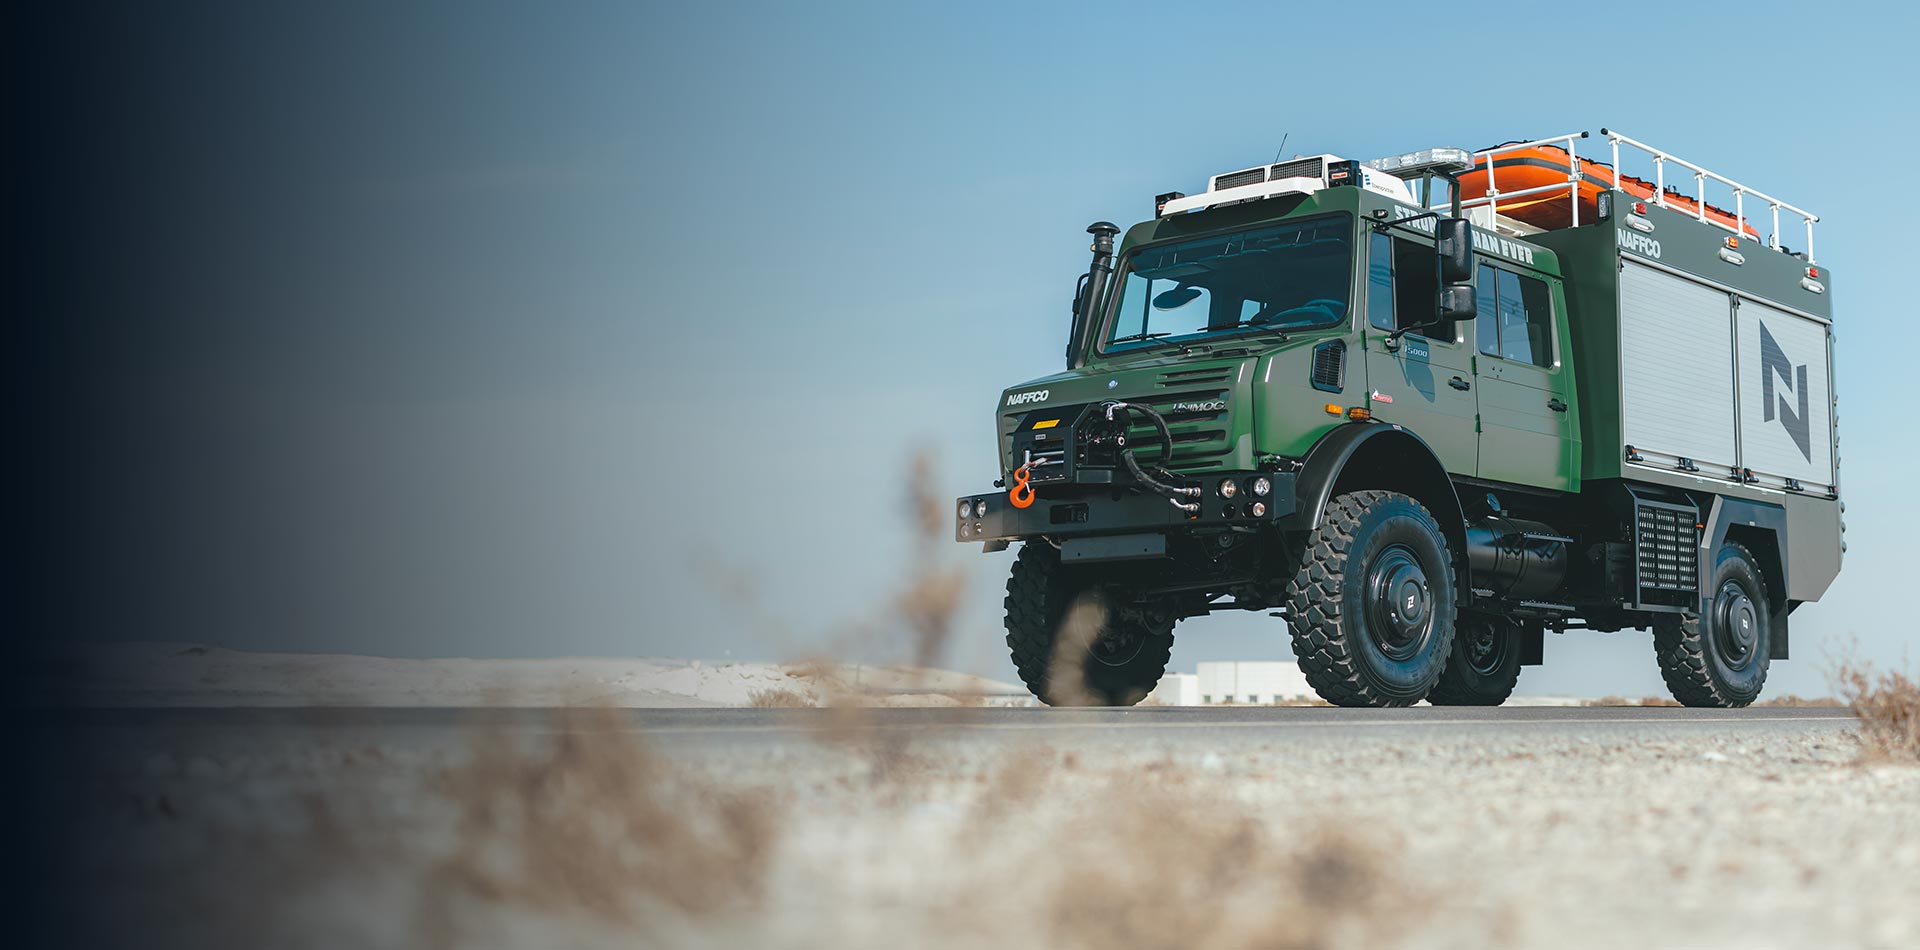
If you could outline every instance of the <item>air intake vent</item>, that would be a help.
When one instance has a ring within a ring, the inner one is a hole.
[[[1323,177],[1323,158],[1317,157],[1293,160],[1271,166],[1268,180],[1277,180],[1293,177],[1302,177],[1318,179]]]
[[[1311,382],[1315,389],[1337,393],[1343,391],[1346,346],[1343,340],[1334,340],[1317,345],[1313,351],[1312,374]]]
[[[1637,509],[1636,550],[1640,588],[1662,591],[1694,591],[1698,589],[1697,568],[1698,533],[1695,524],[1695,512],[1676,506],[1642,502]]]
[[[1214,181],[1212,189],[1216,191],[1236,187],[1263,182],[1267,180],[1265,168],[1256,168],[1243,171],[1217,176]]]
[[[1211,383],[1220,383],[1232,379],[1237,367],[1230,365],[1198,369],[1163,372],[1159,375],[1156,385],[1160,388],[1187,386]]]

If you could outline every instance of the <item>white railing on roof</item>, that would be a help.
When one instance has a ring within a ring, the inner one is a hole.
[[[1498,215],[1498,202],[1502,197],[1509,200],[1562,190],[1567,190],[1571,208],[1571,225],[1580,225],[1580,214],[1578,185],[1583,179],[1575,142],[1588,136],[1586,131],[1526,142],[1505,145],[1472,153],[1476,161],[1484,159],[1488,178],[1487,192],[1484,196],[1461,202],[1462,209],[1487,205],[1491,214]],[[1548,145],[1560,147],[1569,153],[1569,173],[1567,182],[1532,187],[1506,193],[1499,192],[1494,158],[1499,155]]]
[[[1779,250],[1780,211],[1784,209],[1803,218],[1806,237],[1806,260],[1814,264],[1814,247],[1813,226],[1820,218],[1816,215],[1738,182],[1609,129],[1603,127],[1600,133],[1609,139],[1612,147],[1614,173],[1618,177],[1620,165],[1620,146],[1624,144],[1650,155],[1655,167],[1654,200],[1658,206],[1667,207],[1665,181],[1665,165],[1670,162],[1692,171],[1697,194],[1694,198],[1696,218],[1742,236],[1748,219],[1744,212],[1745,197],[1750,195],[1768,204],[1771,214],[1772,231],[1768,239],[1768,246]],[[1710,179],[1731,188],[1735,203],[1736,224],[1732,228],[1706,216],[1705,182]]]
[[[1768,204],[1773,229],[1766,242],[1770,248],[1779,249],[1780,213],[1783,209],[1804,219],[1807,262],[1814,263],[1813,224],[1819,220],[1818,215],[1604,127],[1600,133],[1608,138],[1612,152],[1612,166],[1606,177],[1592,176],[1597,183],[1621,190],[1620,150],[1623,144],[1649,155],[1654,165],[1653,196],[1649,199],[1662,208],[1672,207],[1666,197],[1665,166],[1670,163],[1692,170],[1696,193],[1691,199],[1695,207],[1692,212],[1674,208],[1682,213],[1691,213],[1696,219],[1744,237],[1748,220],[1744,202],[1749,195]],[[1576,143],[1589,135],[1582,132],[1505,145],[1471,153],[1477,162],[1484,160],[1488,179],[1486,195],[1460,202],[1463,209],[1486,206],[1493,215],[1499,215],[1499,202],[1565,190],[1570,204],[1572,226],[1580,225],[1579,184],[1590,176],[1582,171]],[[1569,156],[1567,181],[1501,193],[1494,159],[1501,155],[1543,146],[1553,146],[1565,150]],[[1707,214],[1706,183],[1709,179],[1732,189],[1735,223],[1731,226]]]

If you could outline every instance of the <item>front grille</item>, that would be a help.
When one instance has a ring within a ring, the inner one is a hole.
[[[1319,179],[1323,177],[1323,159],[1318,157],[1299,159],[1270,166],[1268,180],[1277,180],[1293,177],[1302,177]]]
[[[1314,349],[1310,383],[1317,389],[1336,393],[1343,391],[1346,347],[1343,340],[1335,340],[1317,345]]]
[[[1197,473],[1227,468],[1230,447],[1230,409],[1209,410],[1192,408],[1193,404],[1227,403],[1233,367],[1206,371],[1188,371],[1196,374],[1179,388],[1170,388],[1149,394],[1119,397],[1130,403],[1151,407],[1166,420],[1172,439],[1171,453],[1163,466],[1177,473]],[[1067,439],[1066,425],[1046,432],[1046,439],[1035,439],[1036,433],[1019,431],[1026,414],[1002,416],[1001,433],[1010,469],[1020,466],[1030,450],[1036,462],[1030,480],[1038,485],[1066,478],[1065,466],[1054,461],[1063,455]],[[1128,433],[1128,444],[1137,450],[1136,457],[1150,464],[1160,459],[1162,443],[1158,430],[1136,414]],[[1046,418],[1077,419],[1086,405],[1042,409]],[[1199,372],[1220,374],[1213,382],[1204,381]],[[1161,376],[1164,385],[1173,372]],[[1184,403],[1188,408],[1175,410]]]
[[[1697,568],[1698,537],[1694,512],[1675,506],[1642,502],[1637,509],[1636,548],[1640,588],[1671,591],[1694,591],[1698,589]]]
[[[1212,190],[1217,191],[1267,181],[1267,170],[1263,168],[1255,168],[1243,171],[1217,176],[1214,181]]]

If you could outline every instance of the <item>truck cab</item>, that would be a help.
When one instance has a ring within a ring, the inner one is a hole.
[[[1510,695],[1522,666],[1540,662],[1545,631],[1651,627],[1669,687],[1689,705],[1742,706],[1757,697],[1769,661],[1787,656],[1787,614],[1824,591],[1839,567],[1840,523],[1830,376],[1829,274],[1777,243],[1755,243],[1742,199],[1737,216],[1615,172],[1623,137],[1605,130],[1617,154],[1611,166],[1578,159],[1576,135],[1473,153],[1441,148],[1362,164],[1327,154],[1213,176],[1203,194],[1158,196],[1153,217],[1126,230],[1094,224],[1093,262],[1077,289],[1065,371],[1005,389],[997,405],[1001,476],[993,489],[956,499],[955,538],[995,552],[1021,545],[1007,589],[1007,641],[1023,681],[1048,704],[1127,704],[1143,698],[1164,671],[1175,625],[1220,610],[1268,610],[1281,619],[1310,685],[1341,705],[1497,704]],[[1499,191],[1514,154],[1561,160],[1560,182]]]

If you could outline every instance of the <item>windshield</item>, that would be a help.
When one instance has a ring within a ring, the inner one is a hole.
[[[1352,248],[1351,226],[1345,215],[1292,222],[1284,225],[1143,248],[1130,254],[1122,265],[1120,298],[1109,322],[1102,349],[1107,352],[1239,331],[1294,330],[1333,326],[1346,320],[1350,296]]]

